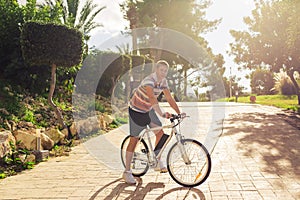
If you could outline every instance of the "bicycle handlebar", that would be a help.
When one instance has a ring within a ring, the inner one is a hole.
[[[172,113],[171,118],[169,118],[171,122],[174,122],[174,120],[178,120],[183,119],[187,117],[190,117],[188,116],[184,113],[185,114],[177,114],[179,115],[175,114],[173,114]]]

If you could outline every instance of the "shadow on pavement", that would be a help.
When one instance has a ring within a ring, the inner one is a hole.
[[[226,127],[224,127],[224,136],[233,136],[238,137],[238,144],[237,149],[243,151],[245,156],[249,156],[254,157],[258,155],[262,156],[265,166],[264,171],[280,175],[289,174],[293,174],[300,177],[300,130],[288,124],[285,119],[278,115],[273,115],[261,113],[238,113],[230,116],[227,120]]]
[[[186,198],[191,199],[189,196],[192,196],[194,200],[195,199],[205,200],[206,199],[205,196],[202,191],[196,188],[180,187],[176,187],[178,188],[174,188],[167,191],[162,194],[158,197],[157,196],[156,200],[160,200],[162,199],[170,194],[180,191],[185,191],[186,189],[186,195],[181,199],[185,200]],[[168,199],[170,198],[166,198],[164,199]]]
[[[156,189],[163,188],[165,187],[165,184],[161,182],[153,183],[154,182],[148,183],[144,186],[143,187],[143,182],[141,178],[135,178],[139,181],[137,185],[131,185],[124,182],[120,182],[123,180],[120,178],[105,185],[98,190],[91,196],[89,200],[93,200],[102,197],[103,200],[107,200],[118,199],[120,196],[120,199],[128,200],[132,199],[137,200],[141,200],[143,199],[152,191]],[[187,198],[188,196],[192,196],[194,199],[198,199],[205,200],[205,196],[201,190],[194,188],[181,187],[177,187],[169,190],[161,194],[156,198],[154,199],[159,200],[160,200],[164,198],[169,195],[171,195],[171,197],[175,197],[171,193],[177,193],[178,192],[183,193],[185,194],[181,194],[183,200]],[[118,183],[116,186],[112,187],[111,186],[116,183]],[[111,189],[110,193],[106,194],[109,190],[110,189]],[[154,193],[157,194],[157,191]],[[135,189],[132,188],[135,187]]]

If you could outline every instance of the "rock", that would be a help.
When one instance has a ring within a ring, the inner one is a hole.
[[[41,145],[44,150],[50,150],[54,147],[54,143],[46,134],[42,133],[41,134]]]
[[[66,136],[57,129],[52,128],[48,130],[46,130],[44,134],[48,136],[54,143],[55,144],[56,144],[62,141],[65,137]]]
[[[13,135],[10,131],[5,130],[0,132],[0,158],[1,158],[10,153],[11,153],[12,149],[11,148],[10,141],[14,146],[16,143],[16,141]]]
[[[35,163],[36,162],[36,158],[34,154],[30,154],[30,156],[29,154],[25,160],[25,162],[34,162]]]
[[[27,130],[32,129],[35,127],[32,122],[30,122],[20,121],[17,126],[19,129],[29,129]]]
[[[84,120],[81,120],[75,123],[74,122],[70,128],[72,133],[76,131],[80,134],[82,134],[86,135],[90,133],[99,131],[101,127],[100,128],[99,118],[96,116],[92,116],[94,117],[90,117]]]
[[[104,120],[107,124],[111,124],[113,122],[114,118],[110,115],[105,114],[104,116]]]
[[[70,130],[71,134],[73,137],[77,135],[78,133],[76,123],[75,122],[71,124],[73,125],[70,126]]]
[[[20,141],[20,143],[18,145],[19,148],[21,148],[29,150],[35,150],[37,147],[37,136],[28,131],[21,130],[17,130],[13,132],[13,134],[15,137],[16,141]]]
[[[63,128],[65,129],[61,130],[61,133],[65,136],[63,137],[67,138],[69,133],[68,128]]]
[[[106,128],[106,123],[104,119],[104,116],[103,115],[99,115],[99,120],[100,126],[104,131]]]
[[[21,148],[29,150],[37,150],[37,138],[36,129],[33,129],[29,130],[17,130],[13,132],[14,137],[15,135],[16,141],[20,141],[20,143],[18,145],[19,148]],[[54,147],[54,143],[48,136],[43,133],[40,133],[41,143],[42,150],[43,149],[48,150]]]
[[[33,154],[27,155],[27,157],[24,153],[23,155],[20,155],[19,157],[23,163],[30,162],[34,162],[35,164],[36,160],[36,156]]]
[[[36,161],[36,162],[40,162],[45,160],[48,159],[49,155],[49,151],[47,150],[44,150],[40,151],[34,151],[33,154],[35,155]]]

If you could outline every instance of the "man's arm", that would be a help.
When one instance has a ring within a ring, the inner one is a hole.
[[[164,114],[161,110],[158,104],[158,101],[154,94],[153,89],[151,86],[145,86],[145,87],[147,94],[147,95],[149,98],[150,103],[155,111],[156,111],[160,116],[165,117],[163,116]]]
[[[175,110],[177,114],[180,114],[180,111],[178,106],[176,102],[172,96],[169,89],[164,89],[163,92],[167,101],[171,107]]]

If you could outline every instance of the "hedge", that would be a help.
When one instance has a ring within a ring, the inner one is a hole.
[[[52,23],[28,22],[24,24],[22,29],[21,36],[22,53],[25,61],[31,65],[49,65],[56,64],[57,66],[70,67],[80,64],[82,60],[83,48],[83,38],[82,33],[77,30],[73,28],[70,28],[64,25],[60,25]]]

